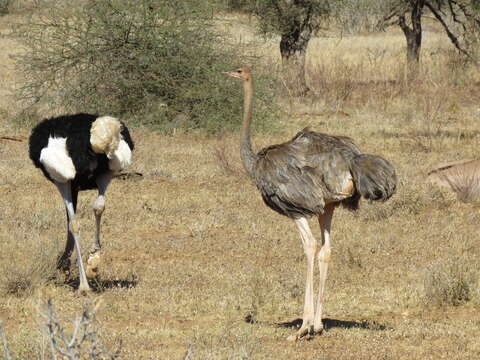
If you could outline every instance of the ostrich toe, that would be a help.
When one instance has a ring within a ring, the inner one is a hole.
[[[93,279],[97,277],[99,273],[99,268],[101,261],[101,256],[100,251],[96,251],[96,252],[90,254],[87,261],[86,274],[86,275],[88,279]]]

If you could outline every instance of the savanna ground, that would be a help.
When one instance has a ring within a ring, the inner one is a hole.
[[[189,350],[189,359],[479,359],[480,297],[478,285],[479,233],[480,212],[476,204],[460,204],[453,195],[424,183],[426,172],[438,162],[477,157],[480,134],[477,71],[465,67],[450,53],[448,40],[434,27],[427,25],[420,78],[410,89],[402,80],[404,39],[399,31],[339,38],[332,36],[314,39],[309,48],[308,78],[315,94],[302,102],[283,95],[276,130],[254,136],[256,148],[286,140],[308,124],[318,131],[351,136],[364,151],[381,155],[394,162],[399,178],[398,193],[385,204],[363,204],[356,214],[339,208],[334,217],[332,236],[333,254],[327,281],[325,321],[327,331],[312,340],[289,344],[284,338],[295,330],[279,324],[289,322],[296,324],[302,310],[306,266],[300,239],[294,224],[265,207],[253,184],[243,174],[238,154],[238,134],[205,135],[194,132],[165,135],[137,127],[131,130],[137,146],[132,170],[144,176],[114,181],[108,190],[107,207],[103,220],[104,260],[97,292],[81,298],[71,286],[49,277],[66,237],[65,211],[57,191],[28,160],[27,141],[0,140],[0,313],[14,358],[32,359],[47,348],[40,312],[46,299],[52,299],[62,320],[71,321],[87,302],[100,302],[97,313],[103,344],[114,350],[121,340],[121,357],[127,359],[182,359]],[[10,35],[10,23],[18,20],[18,14],[1,17],[0,90],[0,136],[28,137],[30,129],[11,122],[17,106],[12,96],[17,78],[11,55],[20,50]],[[78,210],[84,254],[94,238],[93,202],[96,192],[82,192]],[[280,68],[276,42],[259,40],[250,49],[276,69]],[[253,27],[244,17],[233,17],[222,24],[240,39],[255,38]],[[316,220],[311,220],[314,231],[319,235]]]

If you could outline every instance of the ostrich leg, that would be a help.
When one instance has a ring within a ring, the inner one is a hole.
[[[313,334],[314,328],[314,306],[313,283],[314,268],[316,248],[316,241],[310,229],[308,222],[306,218],[300,218],[295,220],[295,222],[299,230],[307,260],[307,271],[303,319],[301,328],[294,334],[291,335],[286,339],[290,341],[295,341],[307,335]]]
[[[98,196],[93,206],[93,210],[95,215],[96,225],[96,232],[95,241],[89,253],[89,256],[87,262],[86,276],[89,278],[94,278],[98,275],[99,267],[101,260],[101,256],[100,252],[101,248],[101,218],[103,213],[105,209],[105,193],[108,186],[110,182],[113,177],[113,175],[110,171],[101,175],[96,179],[98,190]]]
[[[72,199],[72,195],[71,182],[69,181],[65,183],[55,182],[55,183],[61,194],[65,204],[68,216],[69,226],[69,233],[71,233],[73,237],[76,251],[77,255],[77,259],[79,270],[79,277],[80,281],[79,290],[82,294],[90,291],[83,264],[82,260],[80,247],[79,226],[77,221],[75,217],[75,212],[73,203]]]
[[[68,209],[66,209],[67,223],[67,239],[65,249],[63,254],[59,258],[57,264],[57,268],[67,274],[67,279],[70,275],[70,269],[71,265],[70,258],[74,248],[75,243],[73,234],[70,229],[69,222],[70,224],[70,218],[69,214]],[[72,188],[72,199],[73,209],[75,213],[77,209],[78,190]]]
[[[326,283],[328,265],[330,258],[331,249],[330,242],[330,233],[331,223],[335,206],[334,204],[325,205],[325,213],[319,216],[319,222],[322,233],[322,246],[318,253],[317,257],[319,268],[320,277],[317,301],[314,324],[314,329],[315,333],[320,333],[323,331],[322,314],[324,299],[325,281]]]

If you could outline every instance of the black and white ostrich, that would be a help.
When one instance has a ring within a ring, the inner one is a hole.
[[[113,176],[131,163],[134,145],[126,126],[117,119],[109,116],[102,116],[87,114],[77,114],[56,117],[44,120],[33,128],[29,141],[29,155],[36,167],[40,168],[45,176],[58,187],[65,204],[67,215],[67,240],[65,250],[58,262],[58,268],[68,272],[70,265],[70,257],[75,246],[80,278],[79,290],[84,293],[90,290],[87,278],[93,278],[97,273],[100,260],[100,252],[101,246],[100,231],[101,217],[105,207],[105,192]],[[87,261],[87,269],[85,270],[82,260],[80,248],[79,227],[75,215],[79,190],[98,189],[98,196],[93,206],[96,222],[96,237]]]

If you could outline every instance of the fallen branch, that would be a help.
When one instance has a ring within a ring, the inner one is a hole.
[[[0,139],[3,140],[7,140],[21,142],[25,141],[27,138],[27,137],[20,135],[18,136],[1,136]]]

